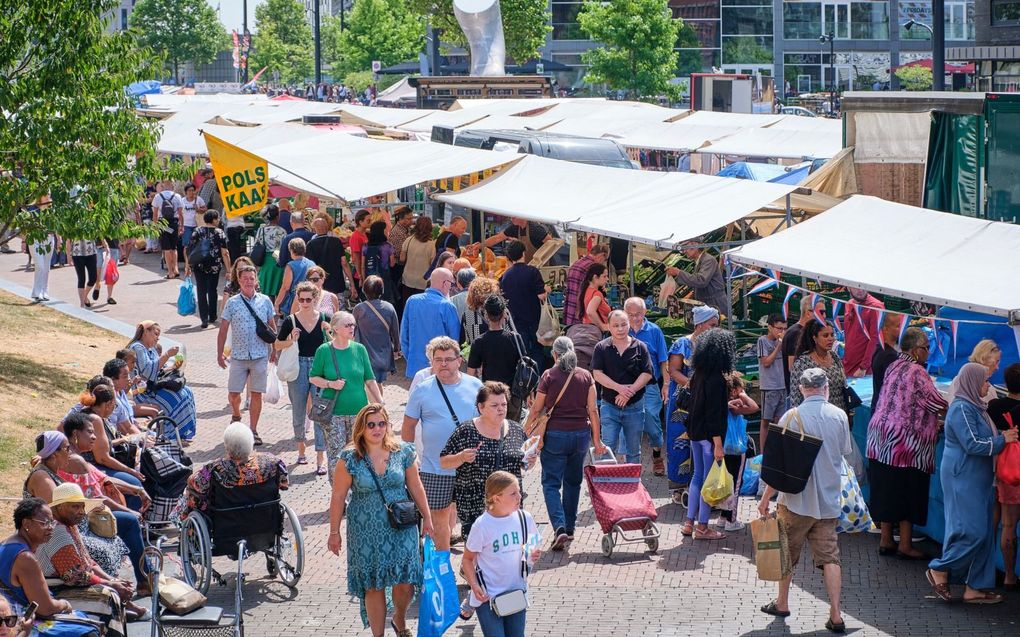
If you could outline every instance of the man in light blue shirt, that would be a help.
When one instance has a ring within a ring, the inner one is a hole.
[[[646,308],[643,300],[638,297],[630,297],[625,302],[624,307],[630,326],[629,335],[645,344],[649,352],[653,368],[654,382],[658,384],[658,388],[647,387],[643,397],[644,417],[644,432],[648,435],[653,457],[653,473],[657,476],[665,476],[665,464],[661,453],[664,442],[664,436],[661,415],[663,405],[667,398],[668,384],[663,380],[667,378],[668,349],[662,329],[646,319]]]
[[[455,306],[449,299],[449,292],[454,283],[454,275],[447,268],[435,268],[430,277],[430,287],[422,293],[411,296],[405,304],[400,333],[401,349],[407,361],[405,373],[407,378],[413,378],[417,372],[430,364],[425,352],[426,345],[436,336],[447,336],[457,342],[460,335],[460,323]]]
[[[468,422],[478,414],[476,400],[482,384],[479,379],[460,372],[461,356],[458,343],[450,337],[440,336],[431,340],[428,345],[428,351],[435,374],[421,381],[409,395],[401,431],[402,440],[415,443],[417,424],[421,423],[422,450],[420,460],[420,473],[432,514],[437,550],[449,550],[451,533],[454,523],[453,492],[456,470],[440,468],[439,457],[449,438],[459,424]]]
[[[779,582],[778,598],[761,608],[764,613],[781,617],[789,616],[789,594],[792,576],[806,540],[810,544],[815,567],[821,568],[830,602],[830,616],[826,626],[830,631],[842,633],[845,629],[840,610],[841,567],[836,528],[840,513],[841,478],[843,458],[851,456],[852,450],[847,416],[843,411],[828,402],[829,391],[842,391],[842,387],[830,388],[825,371],[817,367],[803,371],[798,382],[805,400],[781,419],[796,418],[791,428],[802,426],[806,434],[821,439],[822,443],[804,490],[797,494],[779,493],[777,517],[787,533],[791,562],[791,573]],[[758,509],[763,517],[768,516],[770,499],[776,490],[767,486]]]

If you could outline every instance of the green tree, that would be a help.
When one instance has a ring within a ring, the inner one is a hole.
[[[379,60],[385,67],[417,56],[424,44],[424,24],[421,18],[408,12],[402,0],[357,0],[346,22],[346,28],[341,33],[338,18],[329,18],[324,24],[324,58],[332,63],[334,76],[339,77],[352,72],[370,70],[372,61]]]
[[[932,89],[933,83],[933,74],[932,69],[916,65],[911,66],[903,66],[896,70],[895,74],[901,81],[905,90],[912,91],[927,91]]]
[[[625,89],[632,98],[651,98],[664,93],[674,100],[679,98],[677,87],[669,84],[678,66],[679,57],[675,48],[683,21],[673,17],[666,0],[585,0],[578,17],[582,30],[592,39],[604,45],[584,53],[581,60],[590,66],[586,80],[593,83],[604,83],[612,89]]]
[[[305,19],[304,8],[297,0],[269,0],[256,8],[256,32],[253,38],[249,67],[253,73],[267,66],[269,75],[278,70],[282,83],[289,84],[303,82],[313,74],[313,54],[314,46],[311,29]]]
[[[212,62],[220,51],[226,50],[229,45],[228,35],[213,10],[205,0],[140,0],[132,11],[130,21],[142,44],[151,48],[165,57],[173,72],[175,83],[180,83],[179,65],[183,63],[206,64]]]
[[[680,28],[676,46],[678,50],[678,64],[676,72],[677,76],[681,77],[702,71],[704,66],[701,54],[701,44],[693,27],[687,23],[682,23]]]
[[[138,116],[124,90],[128,84],[158,75],[163,62],[149,50],[138,48],[135,36],[123,32],[107,33],[102,18],[119,6],[118,0],[48,0],[44,2],[9,2],[3,12],[0,35],[4,44],[0,49],[0,112],[5,113],[0,130],[0,236],[6,238],[16,230],[31,240],[43,239],[49,231],[71,239],[135,236],[146,233],[124,218],[143,194],[143,182],[163,175],[154,155],[159,132],[156,122]],[[176,163],[166,176],[182,179],[188,170]],[[28,212],[25,208],[41,202],[38,212]]]
[[[537,56],[539,48],[545,44],[546,36],[553,29],[550,25],[551,15],[547,10],[547,0],[502,0],[500,4],[507,54],[512,60],[522,63]],[[406,0],[408,8],[414,13],[429,19],[434,28],[442,31],[442,37],[444,41],[457,46],[467,46],[467,42],[453,12],[452,0]]]

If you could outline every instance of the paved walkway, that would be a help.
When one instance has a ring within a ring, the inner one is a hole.
[[[531,580],[528,635],[748,635],[825,634],[827,603],[821,577],[804,560],[797,571],[791,605],[793,615],[782,622],[757,611],[774,595],[774,585],[756,580],[748,532],[739,532],[720,542],[699,543],[679,535],[680,509],[670,500],[665,481],[647,473],[645,481],[657,505],[662,536],[658,555],[649,555],[642,545],[622,546],[610,561],[600,554],[601,536],[584,488],[576,538],[568,554],[544,553]],[[1020,595],[1012,594],[998,607],[949,606],[934,599],[924,579],[924,564],[877,557],[877,537],[866,535],[842,536],[844,617],[850,633],[861,635],[1004,635],[1017,633]],[[261,557],[246,563],[245,608],[248,635],[304,637],[340,630],[339,634],[369,634],[361,628],[357,603],[346,594],[345,554],[338,558],[326,552],[328,493],[327,480],[314,476],[314,465],[295,467],[285,500],[299,513],[306,537],[306,570],[296,595],[267,576]],[[135,254],[132,265],[123,267],[115,296],[119,304],[111,307],[98,301],[92,314],[132,325],[145,318],[160,321],[165,336],[183,343],[187,354],[186,374],[197,400],[200,420],[197,440],[190,453],[200,463],[219,455],[222,431],[229,420],[225,389],[226,373],[215,365],[215,329],[200,330],[197,317],[179,317],[174,309],[179,282],[162,280],[157,256]],[[295,462],[289,406],[285,401],[266,408],[259,429],[267,444],[263,449]],[[32,274],[23,271],[25,255],[0,255],[0,281],[31,288]],[[74,270],[69,267],[51,272],[50,297],[76,302]],[[526,474],[527,505],[539,523],[548,522],[541,495],[538,470]],[[401,379],[384,390],[395,424],[402,419],[407,384]],[[481,635],[476,622],[458,622],[448,635]],[[230,605],[231,585],[212,589],[213,602]],[[754,500],[745,497],[740,517],[751,518]],[[221,571],[229,572],[233,565],[228,559],[216,558]],[[937,552],[938,547],[927,542],[924,549]]]

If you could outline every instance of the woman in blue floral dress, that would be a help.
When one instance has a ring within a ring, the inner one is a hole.
[[[159,353],[157,346],[161,333],[161,328],[157,322],[145,320],[137,325],[135,334],[128,346],[136,355],[135,369],[140,377],[146,381],[148,390],[135,396],[136,403],[154,407],[160,410],[177,424],[181,438],[187,441],[192,440],[196,433],[197,413],[194,395],[189,387],[185,386],[178,391],[167,389],[154,389],[159,372],[170,358],[178,354],[179,348],[175,346]]]
[[[384,636],[387,608],[391,599],[394,612],[390,624],[399,637],[409,637],[413,634],[406,626],[406,612],[423,577],[418,530],[414,527],[395,529],[390,526],[385,504],[412,498],[422,516],[422,535],[431,535],[433,531],[430,511],[418,471],[414,446],[400,441],[394,434],[385,407],[377,402],[363,407],[356,417],[350,444],[340,453],[334,476],[330,512],[330,532],[327,547],[338,556],[341,549],[340,522],[347,512],[348,576],[348,592],[361,600],[361,614],[364,625],[370,627],[373,635]],[[345,501],[350,491],[351,499],[349,505]]]

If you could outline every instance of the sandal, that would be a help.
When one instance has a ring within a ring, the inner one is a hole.
[[[664,477],[666,472],[664,460],[661,456],[657,457],[653,457],[652,463],[653,465],[653,475],[657,477]]]
[[[694,530],[694,525],[692,521],[688,520],[684,524],[681,530],[682,535],[686,537],[692,537]]]
[[[405,625],[405,629],[401,630],[397,629],[395,623],[392,619],[389,624],[398,637],[413,637],[412,631],[406,627],[406,622]]]
[[[261,438],[257,432],[253,432],[254,444],[254,446],[263,446],[264,444],[263,440]]]
[[[846,629],[845,622],[841,621],[837,623],[829,619],[825,624],[825,628],[834,633],[845,633]]]
[[[694,529],[693,536],[695,540],[718,540],[726,538],[726,534],[713,529],[705,528],[707,529]]]
[[[117,302],[114,298],[110,297],[112,298],[108,298],[107,303],[109,305],[115,305],[118,303]]]
[[[307,458],[303,455],[299,455],[296,462],[297,465],[305,465],[309,464]]]
[[[994,592],[982,592],[981,597],[968,598],[964,598],[963,602],[967,604],[989,605],[1001,603],[1004,599],[1002,595]]]
[[[324,466],[318,465],[316,471],[316,475],[321,476],[327,475],[328,471],[327,470]]]
[[[944,601],[949,602],[953,600],[949,584],[947,583],[938,583],[934,578],[932,569],[928,568],[926,571],[925,575],[935,594]]]
[[[789,617],[791,613],[788,611],[782,611],[777,608],[776,600],[772,600],[767,604],[761,607],[760,609],[763,613],[778,617]]]

